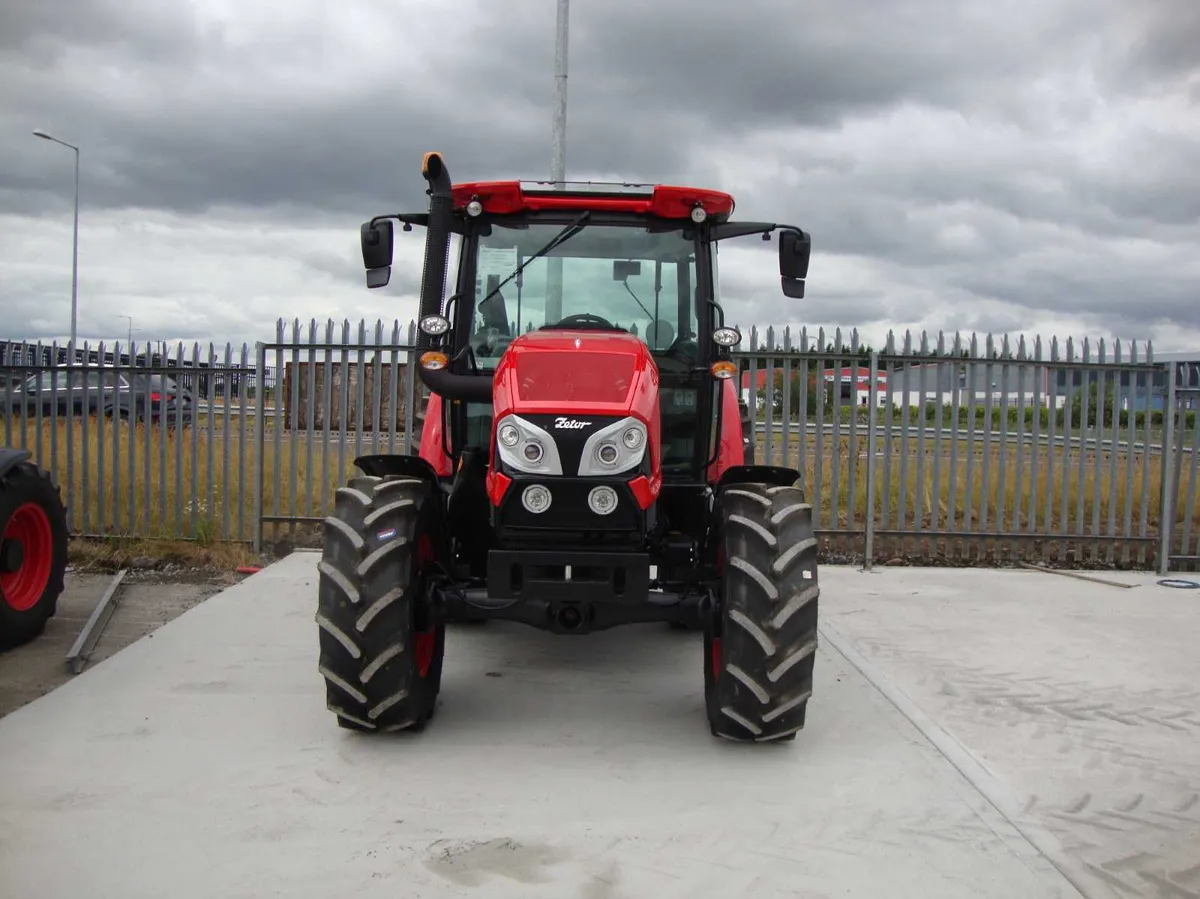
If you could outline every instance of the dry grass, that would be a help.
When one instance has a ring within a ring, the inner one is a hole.
[[[83,422],[42,422],[40,432],[34,420],[13,420],[9,445],[28,447],[43,466],[53,468],[63,494],[73,508],[76,532],[99,537],[135,536],[192,541],[204,547],[227,541],[250,542],[254,531],[254,489],[257,461],[256,442],[250,434],[243,445],[232,433],[227,444],[219,433],[210,443],[205,429],[174,430],[89,420],[85,439]],[[283,438],[279,455],[268,438],[263,458],[263,511],[265,515],[323,516],[322,487],[326,503],[353,472],[354,441],[349,439],[339,466],[337,444],[326,446],[314,434],[310,467],[307,438],[297,439],[294,455],[291,439]],[[370,438],[364,436],[362,452],[372,452]]]
[[[203,545],[194,541],[162,540],[117,537],[105,540],[84,538],[71,541],[70,562],[77,569],[110,572],[124,567],[137,566],[145,560],[166,564],[215,571],[233,571],[242,566],[261,566],[265,560],[251,551],[245,544],[226,542]]]
[[[39,453],[35,422],[10,419],[10,445],[31,447],[44,466],[52,462],[67,497],[68,430],[73,427],[71,500],[76,532],[110,539],[104,542],[127,556],[177,554],[182,558],[210,558],[218,568],[245,563],[242,549],[219,547],[223,542],[248,543],[254,535],[255,438],[248,434],[243,446],[232,433],[227,446],[219,433],[210,444],[206,429],[166,430],[92,420],[85,441],[82,422],[41,423]],[[1160,515],[1161,457],[1117,452],[1115,481],[1110,453],[1100,452],[1097,475],[1095,451],[1083,450],[1083,471],[1079,471],[1079,449],[1039,448],[1036,452],[1038,479],[1031,481],[1034,448],[1005,446],[1003,462],[997,445],[985,457],[977,440],[973,462],[968,466],[966,444],[960,442],[955,469],[950,466],[949,440],[943,443],[938,483],[934,483],[933,440],[926,440],[924,471],[920,470],[917,440],[909,440],[904,490],[901,483],[900,440],[893,440],[891,467],[881,462],[876,473],[875,521],[879,528],[1000,531],[1092,533],[1093,515],[1099,514],[1100,533],[1109,533],[1109,517],[1115,518],[1115,533],[1122,533],[1127,515],[1134,535],[1157,534]],[[339,466],[337,443],[325,445],[319,434],[282,437],[279,454],[269,436],[263,460],[263,514],[321,518],[336,488],[354,473],[355,438],[349,437]],[[862,527],[868,508],[866,438],[859,434],[852,461],[848,438],[823,440],[819,527],[828,529]],[[1181,524],[1190,511],[1194,534],[1200,534],[1200,502],[1186,509],[1191,474],[1190,458],[1185,458],[1176,517]],[[808,484],[816,484],[816,437],[807,438],[803,468]],[[263,533],[268,543],[290,531],[293,542],[313,529],[267,524]],[[777,433],[773,463],[799,465],[799,445],[794,435],[785,458]],[[116,477],[113,468],[114,435],[119,438]],[[362,452],[372,452],[371,435],[363,435]],[[997,504],[1001,502],[1006,518],[997,524]],[[1045,513],[1047,490],[1050,496],[1049,529]],[[885,521],[882,500],[886,489],[888,516]],[[903,496],[905,519],[897,519]],[[1019,499],[1020,517],[1012,520]],[[132,534],[143,542],[129,543]]]
[[[893,440],[891,460],[880,457],[875,471],[876,489],[873,505],[868,502],[866,440],[858,438],[852,458],[848,438],[826,439],[820,456],[815,438],[807,439],[802,465],[798,441],[792,440],[785,454],[776,442],[771,462],[802,469],[807,484],[820,483],[820,526],[829,529],[862,526],[871,504],[878,527],[954,530],[1092,533],[1094,516],[1099,515],[1099,533],[1108,535],[1110,518],[1115,519],[1113,533],[1123,533],[1127,514],[1133,535],[1157,534],[1161,513],[1162,457],[1153,454],[1094,451],[1063,447],[990,447],[986,456],[978,440],[971,455],[961,442],[953,466],[948,441],[944,441],[935,479],[934,442],[927,439],[923,458],[917,441],[909,440],[907,462],[901,463],[902,443]],[[1191,466],[1184,463],[1176,508],[1176,521],[1182,524],[1190,511],[1194,532],[1200,532],[1200,501],[1187,508]],[[898,520],[903,500],[904,522]],[[822,468],[818,482],[818,457]],[[885,452],[882,440],[877,451]]]

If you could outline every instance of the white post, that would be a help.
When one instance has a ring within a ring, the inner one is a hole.
[[[563,189],[562,182],[566,180],[565,153],[567,102],[567,92],[569,0],[558,0],[557,5],[555,52],[554,105],[552,124],[552,149],[551,180],[557,182],[556,189]],[[547,260],[547,285],[545,319],[547,323],[557,321],[562,318],[562,258],[552,257]]]

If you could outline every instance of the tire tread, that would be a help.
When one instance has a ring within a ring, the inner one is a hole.
[[[808,702],[812,693],[817,636],[819,585],[817,570],[818,545],[813,530],[812,509],[800,487],[739,483],[721,491],[721,520],[726,548],[726,568],[723,576],[724,598],[719,630],[705,641],[706,686],[710,729],[716,735],[739,741],[789,741],[804,727]],[[720,670],[711,673],[712,637],[721,637]]]
[[[415,625],[420,582],[413,579],[414,555],[426,524],[430,489],[421,479],[358,476],[336,492],[334,509],[326,520],[323,557],[318,565],[319,576],[317,621],[320,652],[318,670],[326,682],[327,705],[343,727],[359,730],[421,730],[432,715],[439,690],[444,646],[444,625],[435,621],[436,637],[433,663],[426,678],[418,677],[415,666]]]

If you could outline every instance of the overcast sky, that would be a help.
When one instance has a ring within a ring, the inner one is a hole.
[[[806,300],[782,298],[771,246],[751,238],[721,257],[727,317],[742,324],[857,328],[877,343],[889,328],[1152,340],[1158,350],[1200,349],[1200,2],[1189,0],[591,0],[571,3],[567,176],[698,183],[734,192],[740,216],[794,223],[812,232],[814,251]],[[131,315],[136,339],[270,340],[277,317],[410,320],[423,232],[397,233],[399,270],[390,289],[365,289],[357,226],[374,213],[425,208],[420,155],[440,149],[456,180],[549,176],[555,0],[296,0],[252,3],[224,0],[57,0],[0,4],[0,337],[62,339],[69,333],[73,153],[30,134],[37,127],[81,147],[80,338],[124,338]]]

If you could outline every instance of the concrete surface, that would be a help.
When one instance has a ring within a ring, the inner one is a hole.
[[[1181,755],[1195,728],[1183,682],[1200,671],[1185,591],[1115,590],[1048,575],[1010,572],[822,569],[826,627],[807,728],[793,745],[740,747],[712,739],[703,721],[700,637],[657,627],[631,628],[578,639],[555,637],[516,626],[454,629],[449,644],[441,709],[425,735],[379,739],[339,730],[325,709],[312,620],[316,555],[299,552],[196,607],[62,687],[0,721],[0,895],[54,897],[368,896],[607,897],[1065,897],[1083,895],[1192,895],[1186,861],[1197,763]],[[1141,831],[1125,834],[1130,816],[1157,826],[1159,859],[1104,870]],[[1123,751],[1108,725],[1146,731]],[[1153,624],[1159,607],[1176,615],[1169,624]],[[1099,699],[1077,701],[1093,678]],[[1140,664],[1129,700],[1121,690]],[[1078,808],[1080,789],[1095,798]]]
[[[1136,586],[1124,589],[1041,572],[887,568],[869,574],[847,569],[822,570],[825,625],[831,639],[840,635],[889,681],[970,752],[1007,792],[1026,820],[1046,826],[1076,868],[1099,892],[1105,885],[1114,895],[1200,899],[1200,591],[1160,587],[1151,573],[1091,572],[1095,576]]]
[[[112,579],[112,575],[68,571],[56,615],[39,638],[20,647],[0,653],[0,717],[5,715],[62,685],[73,677],[65,658]],[[91,655],[89,665],[100,662],[132,643],[150,634],[194,605],[228,585],[229,580],[197,579],[193,582],[167,581],[155,573],[129,572],[120,587],[119,602]]]

